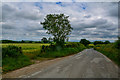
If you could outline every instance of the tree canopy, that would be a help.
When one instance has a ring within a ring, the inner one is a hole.
[[[44,43],[47,43],[48,42],[47,38],[44,37],[40,40]]]
[[[94,41],[94,45],[100,44],[104,44],[104,42],[100,41]]]
[[[84,44],[86,47],[89,43],[90,45],[90,41],[85,39],[81,39],[80,43]]]
[[[65,16],[64,14],[49,14],[44,18],[44,22],[41,22],[41,24],[42,24],[44,29],[48,31],[45,33],[51,34],[55,37],[53,37],[54,42],[56,42],[56,45],[63,45],[65,41],[66,40],[68,35],[70,35],[73,28],[71,27],[70,22],[68,19],[69,16]]]
[[[107,41],[104,42],[104,44],[109,44],[111,42],[107,40]]]
[[[115,47],[120,50],[120,37],[118,37],[118,39],[115,43]],[[120,55],[120,54],[119,53],[119,55]]]

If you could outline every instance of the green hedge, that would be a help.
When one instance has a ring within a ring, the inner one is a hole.
[[[83,44],[75,42],[71,42],[67,44],[63,47],[53,45],[49,46],[42,46],[42,49],[40,55],[39,53],[39,57],[50,58],[54,58],[61,57],[69,55],[74,54],[83,50],[87,48],[83,45]]]

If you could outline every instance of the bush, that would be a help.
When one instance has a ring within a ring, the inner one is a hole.
[[[2,60],[2,64],[3,68],[2,66],[3,72],[3,73],[17,69],[28,65],[31,64],[30,59],[24,55],[23,55],[21,47],[12,46],[9,46],[2,48],[2,58],[3,56]]]
[[[70,43],[66,44],[66,47],[78,47],[83,44],[80,44],[82,43],[77,42],[68,42]]]
[[[118,49],[120,49],[120,39],[118,39],[115,43],[115,47]]]
[[[120,37],[118,37],[118,39],[115,43],[114,45],[116,49],[117,47],[118,50],[118,59],[120,62]],[[119,63],[119,65],[120,65],[120,64]]]
[[[22,55],[22,51],[21,47],[13,46],[9,46],[2,48],[2,57],[4,58],[8,56],[9,57],[17,58],[18,56]]]
[[[61,57],[69,55],[74,54],[81,51],[86,48],[84,45],[78,42],[70,42],[63,47],[62,48],[58,46],[52,45],[42,48],[43,49],[41,53],[40,52],[39,57],[50,58],[54,58]]]

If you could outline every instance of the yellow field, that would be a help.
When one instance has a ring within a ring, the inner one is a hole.
[[[94,47],[94,44],[89,44],[90,47]]]
[[[5,47],[11,45],[17,46],[22,48],[23,53],[32,53],[41,49],[42,44],[43,45],[47,46],[51,44],[45,43],[47,44],[43,43],[4,43],[3,42],[2,47]]]

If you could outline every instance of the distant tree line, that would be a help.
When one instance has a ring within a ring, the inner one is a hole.
[[[48,38],[48,39],[45,37],[44,37],[40,40],[42,41],[37,41],[23,40],[19,41],[7,40],[0,40],[0,43],[52,43],[53,41],[53,39],[52,38]],[[85,39],[81,39],[80,42],[81,43],[85,45],[86,46],[89,44],[95,44],[93,45],[102,44],[109,44],[111,42],[109,41],[103,41],[105,42],[101,41],[97,41],[91,42],[90,41]]]
[[[40,40],[42,41],[37,41],[25,40],[18,41],[10,40],[0,40],[0,43],[51,43],[52,42],[52,38],[48,38],[48,39],[45,37],[44,37]]]
[[[107,40],[108,41],[102,42],[104,41],[96,41],[95,40],[94,45],[101,44],[109,44],[111,42]]]
[[[0,40],[1,43],[41,43],[41,41],[35,41],[23,40],[19,41],[7,40]]]
[[[90,41],[85,39],[81,39],[80,42],[81,43],[85,45],[86,46],[91,43],[92,44],[96,45],[99,44],[109,44],[111,42],[107,40],[103,42],[104,41],[98,41],[90,42]]]

